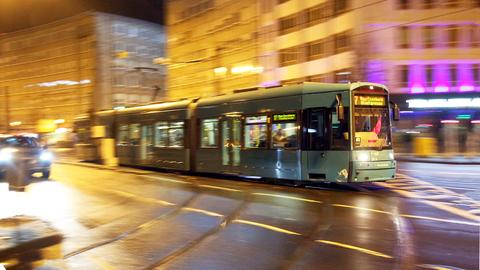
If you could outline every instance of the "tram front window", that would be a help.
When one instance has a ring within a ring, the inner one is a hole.
[[[377,149],[392,148],[389,120],[389,113],[388,108],[383,107],[381,108],[372,108],[368,107],[362,108],[357,107],[355,110],[354,119],[355,125],[354,130],[355,134],[354,141],[355,148],[364,149],[368,148]]]

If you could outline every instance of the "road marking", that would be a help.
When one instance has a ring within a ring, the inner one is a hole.
[[[320,204],[323,202],[321,201],[315,200],[302,198],[300,197],[289,196],[283,195],[274,194],[266,193],[251,193],[254,195],[262,196],[266,196],[280,198],[295,200],[300,201],[308,202],[312,203],[316,203]]]
[[[141,177],[146,178],[168,182],[177,183],[187,184],[191,184],[191,182],[181,180],[177,180],[166,178],[154,176],[146,175],[140,175]]]
[[[315,242],[331,245],[345,248],[354,250],[371,255],[385,258],[392,259],[393,257],[379,252],[356,246],[346,244],[332,241],[324,240],[315,240]]]
[[[278,232],[293,235],[302,235],[299,233],[295,232],[277,227],[262,223],[259,223],[245,220],[237,219],[235,220],[233,220],[232,223],[240,223],[255,226]]]
[[[88,257],[103,269],[106,270],[115,270],[116,268],[105,261],[101,259],[94,255],[92,256]]]
[[[474,226],[480,226],[480,223],[476,223],[464,221],[445,219],[430,217],[405,214],[398,214],[398,216],[409,218],[417,219],[421,219],[435,221],[441,222],[458,224]],[[338,204],[332,204],[333,206],[346,208],[357,209],[362,210],[390,215],[395,216],[395,214],[390,212],[379,210],[367,208],[348,205]]]
[[[209,185],[203,184],[202,184],[198,185],[198,186],[211,189],[215,189],[227,191],[236,192],[241,192],[241,190],[230,188],[218,186]]]
[[[224,215],[214,212],[206,210],[195,208],[188,207],[184,207],[181,209],[188,211],[200,213],[211,216],[218,217],[223,217]]]
[[[414,192],[408,191],[401,188],[393,187],[387,183],[375,183],[378,185],[388,188],[397,193],[405,197],[419,199],[421,199],[420,202],[427,204],[436,208],[464,218],[478,222],[480,222],[480,217],[477,216],[469,212],[469,211],[454,207],[441,202],[425,200],[430,199],[439,198],[434,195],[428,196],[422,196]],[[447,194],[452,195],[457,198],[465,199],[473,205],[477,205],[478,202],[466,196],[441,187],[435,186],[434,184],[420,180],[416,178],[407,175],[399,174],[410,181],[424,185],[431,185],[433,190]]]
[[[141,197],[138,195],[127,192],[116,190],[109,190],[109,192],[125,197],[132,198],[136,200],[146,202],[164,205],[168,206],[172,206],[176,204],[175,203],[167,202],[169,201],[160,200],[152,198],[145,197]]]
[[[478,176],[480,173],[476,173],[472,172],[473,173],[467,172],[456,172],[438,171],[428,171],[428,173],[438,174],[455,175],[467,175]],[[397,169],[400,171],[415,172],[420,172],[425,173],[425,171],[421,170],[402,169]]]
[[[427,264],[423,264],[421,265],[417,265],[421,268],[424,269],[441,270],[454,270],[451,268],[447,268],[449,267],[435,265]]]

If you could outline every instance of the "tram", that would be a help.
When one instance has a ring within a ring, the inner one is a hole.
[[[380,84],[357,82],[344,84],[308,83],[267,88],[244,89],[228,95],[155,104],[98,112],[96,121],[106,127],[108,137],[115,138],[116,155],[120,164],[204,173],[226,174],[254,178],[266,178],[320,182],[348,182],[355,183],[390,180],[395,178],[396,163],[394,159],[391,136],[391,120],[399,120],[399,107],[389,101],[388,89]],[[76,130],[88,131],[84,119],[78,123],[84,127]],[[79,138],[89,137],[79,134]]]

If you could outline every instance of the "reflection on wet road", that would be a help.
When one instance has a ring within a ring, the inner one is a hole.
[[[474,205],[476,201],[469,197],[408,175],[404,170],[397,181],[368,185],[359,189],[327,188],[296,188],[251,182],[225,180],[200,176],[189,176],[151,172],[139,174],[68,165],[55,164],[51,181],[39,181],[30,185],[25,193],[8,192],[7,184],[0,184],[0,204],[6,206],[0,209],[0,217],[22,214],[38,216],[50,222],[66,236],[63,248],[65,266],[70,269],[416,269],[478,269],[479,239],[478,217],[474,211],[461,205],[460,198]],[[428,188],[446,193],[430,195]],[[430,197],[435,195],[449,195],[450,197]],[[415,184],[417,189],[410,188]]]

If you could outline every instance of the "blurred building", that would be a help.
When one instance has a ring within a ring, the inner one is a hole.
[[[167,2],[168,59],[169,57],[168,97],[174,99],[186,97],[209,96],[230,92],[235,89],[259,85],[259,75],[262,71],[259,61],[257,27],[258,29],[258,5],[256,0],[233,1],[223,0],[175,0]]]
[[[153,59],[164,56],[165,35],[163,26],[149,22],[103,13],[90,12],[40,26],[11,33],[0,36],[0,101],[2,109],[0,113],[0,128],[5,131],[52,132],[63,132],[71,128],[75,117],[80,114],[122,106],[127,106],[149,102],[161,99],[165,89],[164,82],[165,73],[164,67],[153,64]]]
[[[472,148],[462,142],[480,136],[480,114],[480,2],[475,0],[428,0],[423,1],[405,0],[368,1],[352,0],[251,0],[247,1],[209,0],[200,1],[186,0],[167,1],[168,48],[169,66],[168,96],[172,98],[214,95],[231,92],[235,89],[259,85],[264,86],[311,81],[322,82],[371,81],[385,84],[390,88],[393,100],[401,106],[403,119],[397,127],[399,137],[424,136],[433,136],[440,138],[439,151],[450,152],[460,152],[480,147],[480,142]],[[447,138],[456,142],[453,146],[441,143]]]

